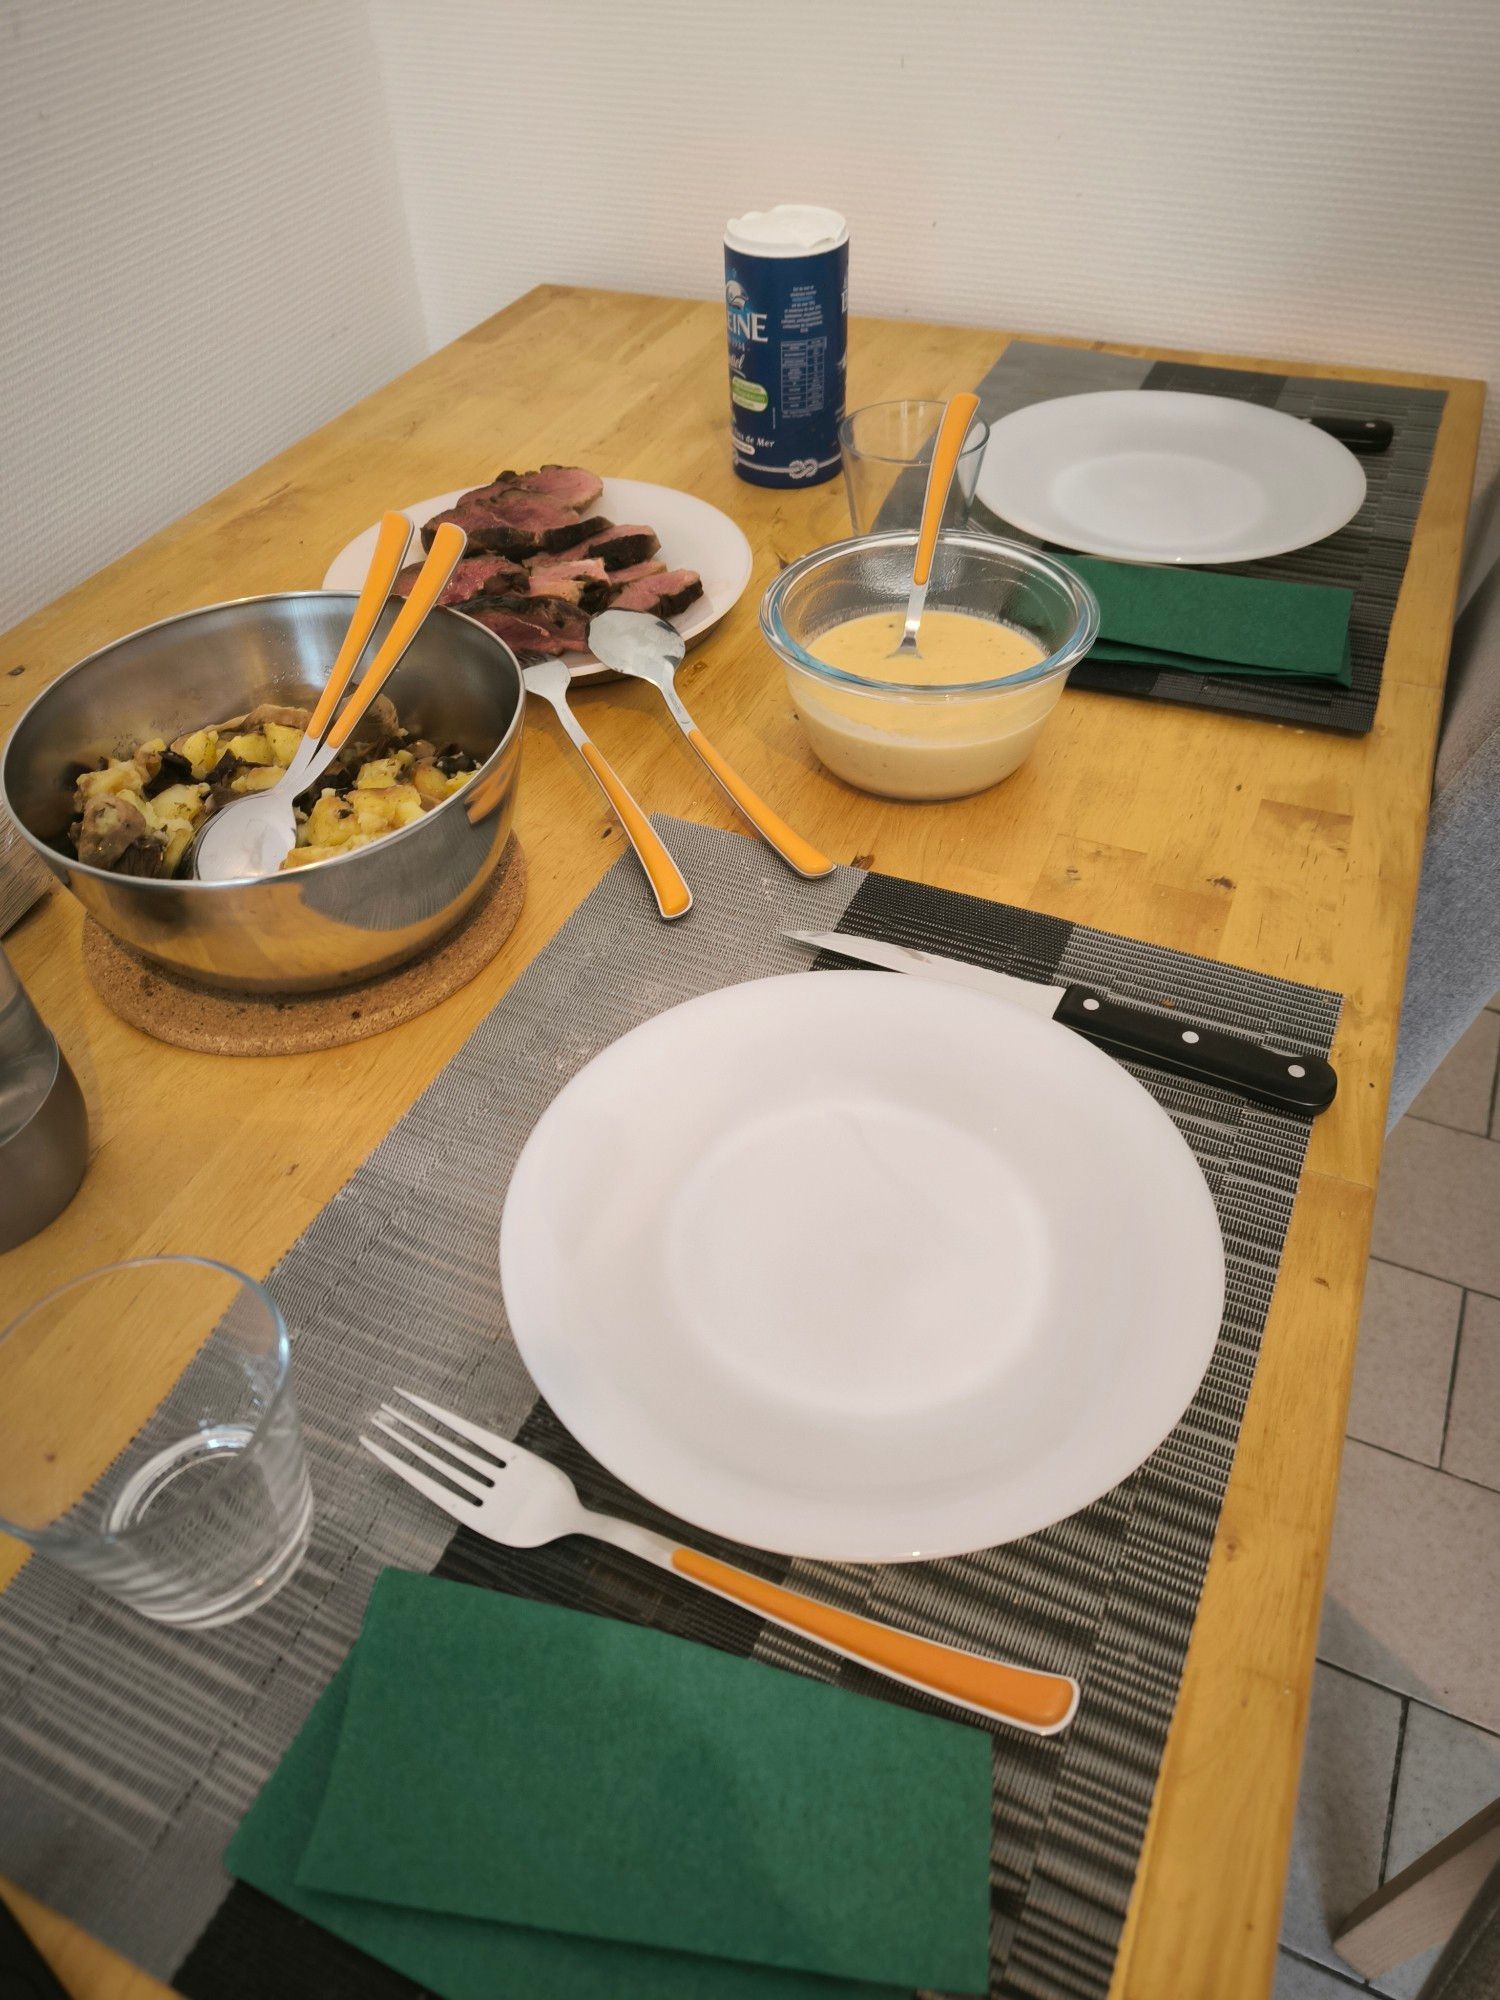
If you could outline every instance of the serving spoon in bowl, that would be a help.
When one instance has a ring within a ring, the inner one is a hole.
[[[946,405],[934,443],[918,533],[911,586],[902,636],[888,658],[897,659],[919,657],[917,640],[948,495],[967,436],[980,404],[977,396],[969,391],[953,396]]]
[[[275,872],[296,841],[294,802],[337,756],[411,645],[463,555],[467,536],[453,523],[440,524],[414,585],[387,635],[340,713],[330,721],[380,616],[406,554],[412,527],[403,514],[385,515],[371,564],[339,653],[292,760],[276,784],[226,805],[200,827],[188,851],[188,872],[197,879],[212,882],[243,880]]]

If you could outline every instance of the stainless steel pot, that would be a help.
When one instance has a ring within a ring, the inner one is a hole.
[[[35,852],[106,930],[153,960],[207,984],[242,991],[306,991],[338,987],[391,968],[431,945],[462,916],[491,876],[510,832],[521,745],[524,696],[519,665],[509,647],[479,624],[448,607],[432,613],[386,688],[404,724],[441,745],[454,741],[485,760],[470,786],[414,823],[351,854],[247,883],[140,880],[81,864],[66,839],[78,769],[155,736],[167,737],[244,712],[259,701],[308,704],[323,683],[353,609],[353,594],[304,591],[247,598],[183,613],[119,639],[72,667],[39,695],[20,718],[0,764],[0,791]],[[388,606],[379,634],[396,615]]]

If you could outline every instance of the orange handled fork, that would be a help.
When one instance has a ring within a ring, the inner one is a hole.
[[[566,1535],[583,1534],[621,1548],[888,1677],[958,1706],[989,1722],[998,1720],[1034,1734],[1055,1734],[1072,1721],[1079,1695],[1078,1683],[1064,1675],[1007,1664],[843,1611],[679,1544],[649,1529],[584,1508],[568,1475],[538,1455],[404,1389],[397,1394],[432,1422],[390,1402],[370,1421],[397,1450],[362,1434],[361,1442],[382,1464],[460,1522],[498,1544],[535,1547]]]

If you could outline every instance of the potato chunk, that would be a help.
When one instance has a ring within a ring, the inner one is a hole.
[[[231,793],[241,795],[268,790],[280,782],[283,772],[279,766],[272,764],[263,766],[253,766],[238,772],[230,781],[229,788]]]
[[[223,747],[231,755],[241,762],[254,765],[274,765],[275,759],[271,745],[263,731],[256,731],[233,735]]]
[[[170,747],[189,764],[195,779],[205,779],[218,761],[220,754],[220,738],[217,728],[207,727],[177,738]]]

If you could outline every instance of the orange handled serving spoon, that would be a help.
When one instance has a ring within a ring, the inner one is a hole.
[[[918,656],[917,637],[925,603],[947,498],[967,436],[980,404],[975,394],[966,391],[948,400],[934,443],[917,540],[912,582],[902,636],[889,658]]]
[[[546,1459],[404,1389],[401,1404],[385,1403],[370,1423],[389,1443],[362,1434],[361,1443],[382,1464],[478,1535],[512,1547],[535,1547],[570,1534],[582,1534],[620,1548],[896,1681],[943,1699],[989,1722],[998,1720],[1034,1734],[1053,1735],[1072,1721],[1080,1693],[1072,1677],[1002,1662],[840,1609],[677,1543],[647,1528],[584,1508],[568,1475]]]
[[[670,921],[684,916],[692,906],[691,890],[666,846],[627,787],[587,735],[569,705],[570,669],[559,659],[528,657],[521,671],[527,692],[549,703],[616,814],[641,863],[663,919]]]
[[[738,809],[761,836],[796,872],[811,879],[826,876],[836,865],[791,827],[755,792],[703,735],[675,691],[675,671],[685,652],[685,639],[670,623],[652,614],[608,609],[592,619],[588,631],[589,645],[601,664],[622,675],[645,681],[659,689],[678,728]]]
[[[296,841],[294,799],[316,780],[346,742],[404,656],[447,583],[466,546],[465,532],[450,522],[439,526],[419,574],[389,631],[337,718],[328,722],[377,621],[403,559],[411,530],[404,516],[392,513],[383,520],[376,552],[344,644],[291,763],[277,784],[221,810],[202,827],[193,844],[192,871],[201,879],[219,882],[273,873]],[[363,636],[353,643],[363,620]]]

